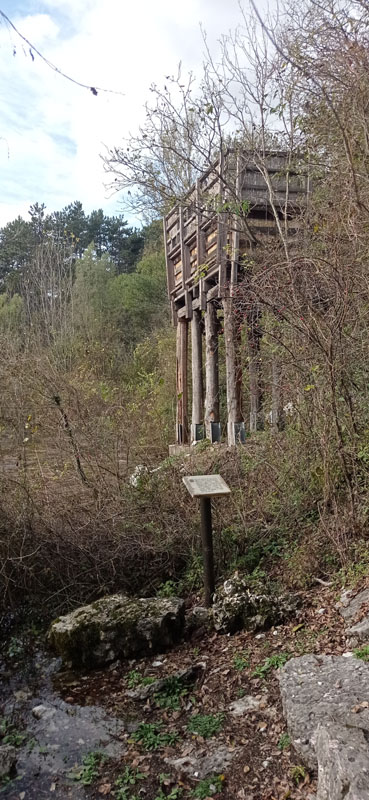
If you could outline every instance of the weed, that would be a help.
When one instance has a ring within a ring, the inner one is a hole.
[[[172,580],[168,580],[162,583],[161,583],[158,589],[157,593],[158,597],[162,598],[166,598],[175,597],[178,591],[176,583]]]
[[[139,686],[143,686],[152,684],[155,680],[155,678],[150,676],[144,677],[137,671],[133,670],[128,673],[127,680],[129,689],[134,689]]]
[[[82,761],[82,766],[78,771],[69,773],[69,777],[85,786],[89,786],[98,778],[100,769],[103,763],[107,760],[107,756],[100,752],[90,752],[85,755]]]
[[[291,743],[291,739],[290,737],[287,733],[283,733],[285,734],[282,734],[278,742],[278,747],[282,752],[289,747]]]
[[[224,775],[220,775],[216,776],[212,776],[208,778],[202,779],[194,790],[193,789],[192,795],[194,798],[198,798],[198,800],[206,800],[206,798],[211,797],[221,791],[223,787]]]
[[[266,658],[263,664],[256,667],[252,673],[252,677],[264,678],[268,672],[272,669],[277,669],[284,665],[288,660],[291,657],[290,654],[284,653],[280,653],[282,654],[277,654],[270,657]]]
[[[293,782],[297,785],[302,781],[304,780],[307,774],[305,767],[301,765],[295,765],[291,770],[291,775]]]
[[[248,652],[244,654],[235,654],[233,658],[233,666],[235,670],[242,671],[249,667],[249,656]]]
[[[206,715],[198,714],[191,717],[187,727],[189,732],[201,736],[206,739],[210,738],[219,732],[223,724],[224,718],[224,713],[219,713],[215,715]]]
[[[180,738],[178,732],[161,732],[161,723],[155,724],[145,723],[141,723],[136,732],[132,735],[132,739],[137,742],[141,743],[144,748],[148,750],[155,750],[167,745],[171,746],[177,743]]]
[[[179,787],[174,787],[170,792],[169,794],[165,794],[162,788],[160,788],[159,793],[155,798],[154,800],[180,800],[178,799],[182,797],[183,790]]]
[[[131,788],[136,785],[139,780],[144,780],[146,776],[138,770],[127,766],[122,774],[116,780],[114,785],[116,790],[114,793],[115,800],[135,800],[129,793]]]
[[[364,661],[369,661],[369,645],[365,645],[361,648],[354,649],[354,653],[355,657]]]
[[[162,687],[154,696],[154,700],[159,707],[172,710],[179,710],[181,706],[180,698],[188,694],[188,688],[184,687],[183,682],[176,676],[171,676],[166,678]]]
[[[27,738],[27,734],[22,732],[18,731],[15,727],[9,720],[5,718],[0,718],[0,736],[1,740],[4,745],[11,745],[15,747],[20,747],[24,743]]]

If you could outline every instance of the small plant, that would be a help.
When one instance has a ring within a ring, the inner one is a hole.
[[[307,774],[305,767],[301,765],[295,765],[291,770],[291,775],[293,782],[297,785],[305,779]]]
[[[282,752],[289,747],[291,743],[291,739],[289,735],[287,733],[283,733],[285,734],[282,734],[278,742],[278,747],[281,751]]]
[[[15,727],[9,720],[5,718],[0,718],[0,739],[4,745],[11,745],[15,747],[20,747],[24,743],[27,738],[27,734],[22,732],[18,731]]]
[[[157,593],[158,597],[163,598],[168,598],[176,596],[178,591],[176,583],[172,580],[168,580],[165,582],[161,583],[158,589]]]
[[[198,800],[206,800],[206,798],[211,797],[223,790],[224,775],[219,775],[217,776],[212,776],[208,778],[202,779],[194,790],[193,789],[192,795],[194,798],[198,798]]]
[[[107,756],[100,752],[90,752],[83,757],[81,768],[77,771],[69,774],[75,781],[80,783],[85,786],[89,786],[98,778],[101,766],[107,760]]]
[[[122,774],[116,780],[114,785],[116,790],[114,793],[115,800],[135,800],[130,793],[131,787],[135,786],[139,780],[144,780],[146,776],[138,770],[127,766]]]
[[[291,654],[283,653],[281,654],[277,654],[267,658],[262,665],[258,665],[252,673],[252,677],[264,678],[271,669],[277,669],[284,665],[288,660]]]
[[[354,649],[354,653],[355,657],[364,661],[369,662],[369,645],[365,645],[361,648]]]
[[[158,692],[154,694],[154,699],[158,707],[173,710],[179,710],[181,706],[180,698],[188,694],[188,688],[186,688],[181,680],[178,676],[171,676],[166,678],[162,687]]]
[[[206,715],[198,714],[191,717],[187,727],[189,732],[201,736],[206,739],[210,738],[219,732],[223,724],[224,718],[224,713],[219,713],[215,715]]]
[[[155,798],[154,800],[180,800],[178,799],[182,797],[183,790],[179,787],[174,787],[170,792],[169,794],[165,794],[165,793],[162,788],[160,788],[159,793]]]
[[[249,667],[249,660],[248,653],[243,653],[245,654],[235,654],[233,658],[233,666],[235,670],[242,671]]]
[[[129,689],[134,689],[138,687],[138,686],[142,686],[149,685],[155,682],[155,678],[150,676],[144,677],[137,671],[133,670],[128,673],[127,680]]]
[[[145,723],[141,723],[136,732],[132,735],[132,739],[137,742],[141,743],[144,748],[148,750],[156,750],[164,746],[172,746],[176,744],[180,738],[178,732],[161,732],[161,723],[155,724]]]

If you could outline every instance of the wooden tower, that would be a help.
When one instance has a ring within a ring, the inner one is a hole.
[[[219,398],[218,325],[217,310],[222,307],[224,322],[227,398],[227,438],[229,446],[245,441],[245,427],[242,409],[242,375],[239,359],[239,334],[236,328],[232,298],[241,273],[242,263],[254,247],[262,247],[266,237],[277,236],[279,225],[296,227],[301,210],[306,203],[309,186],[306,169],[299,172],[288,167],[287,154],[280,152],[271,152],[261,160],[244,151],[236,152],[231,150],[219,157],[197,181],[183,201],[176,204],[164,219],[164,234],[168,288],[173,322],[177,328],[177,354],[176,358],[177,400],[176,445],[193,444],[206,436],[213,442],[221,441]],[[258,308],[249,312],[254,318],[247,327],[251,332],[249,344],[249,373],[250,395],[249,427],[251,432],[261,427],[260,359],[258,355],[261,334],[258,324]],[[192,406],[190,424],[188,408],[188,351],[189,327],[191,332]],[[203,334],[205,338],[205,370],[203,366]],[[277,402],[273,414],[277,416]]]

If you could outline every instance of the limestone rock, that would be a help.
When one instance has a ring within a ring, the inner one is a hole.
[[[169,648],[181,638],[184,626],[184,601],[177,598],[129,598],[119,594],[115,594],[78,609],[54,621],[50,627],[47,637],[49,643],[65,661],[70,663],[75,667],[95,667],[112,662],[118,658],[129,658],[149,655],[155,652],[161,652]]]
[[[317,800],[366,800],[369,796],[369,753],[368,744],[363,731],[359,729],[354,730],[334,722],[328,721],[318,727],[316,738],[316,750],[318,754],[318,787]]]
[[[369,711],[367,698],[369,698],[369,665],[353,657],[305,655],[291,660],[278,672],[284,711],[290,736],[295,749],[310,769],[318,769],[318,783],[317,800],[367,800],[369,793]]]
[[[10,774],[15,764],[17,759],[15,747],[10,745],[0,745],[0,779],[4,778]]]
[[[185,631],[186,636],[191,636],[196,630],[203,629],[211,629],[213,622],[212,609],[207,608],[200,606],[195,606],[186,614]]]
[[[297,605],[295,598],[288,596],[277,596],[270,594],[253,592],[249,589],[247,579],[236,574],[225,582],[222,587],[215,595],[213,610],[214,627],[220,633],[232,633],[244,629],[254,631],[279,624],[295,612]]]
[[[260,708],[260,700],[257,700],[254,696],[250,695],[244,697],[237,700],[232,701],[229,707],[229,711],[232,716],[236,717],[243,716],[246,714],[258,711]]]
[[[340,612],[344,619],[347,627],[346,632],[351,646],[355,646],[361,644],[369,643],[369,589],[367,588],[358,593],[355,597],[351,591],[346,591],[342,594],[340,604]]]
[[[238,747],[232,750],[225,745],[211,747],[205,755],[203,751],[182,757],[176,758],[166,758],[165,761],[169,766],[174,768],[177,772],[186,774],[201,779],[214,774],[218,774],[226,771],[234,758],[240,751]]]
[[[317,728],[328,720],[353,729],[359,729],[369,732],[369,709],[359,705],[369,697],[369,665],[353,657],[304,655],[290,660],[278,673],[283,706],[289,731],[294,747],[306,764],[312,769],[316,769],[318,762],[316,747]]]

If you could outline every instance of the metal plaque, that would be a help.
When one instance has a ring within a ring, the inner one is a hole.
[[[230,494],[231,490],[220,475],[215,474],[213,475],[207,475],[187,476],[183,477],[183,481],[188,491],[192,497],[213,497]]]

